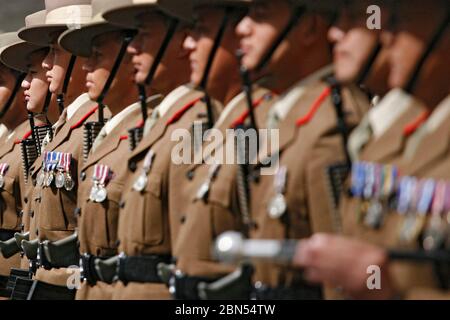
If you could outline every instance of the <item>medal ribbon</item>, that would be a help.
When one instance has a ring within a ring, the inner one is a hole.
[[[364,188],[363,195],[365,199],[371,199],[373,195],[375,182],[375,168],[374,164],[368,162],[365,166],[365,184]]]
[[[101,165],[98,164],[94,166],[94,171],[93,176],[92,178],[95,183],[98,183],[100,179],[100,177]]]
[[[435,188],[435,181],[431,179],[429,179],[425,181],[424,180],[422,186],[420,199],[419,199],[417,207],[417,212],[422,215],[424,216],[425,215],[429,212],[432,201]]]
[[[65,163],[66,159],[65,157],[66,153],[61,153],[61,154],[57,168],[60,170],[64,170],[66,165]]]
[[[365,183],[365,172],[364,165],[362,162],[358,162],[353,164],[352,171],[352,192],[353,196],[361,198],[362,196]]]
[[[399,189],[399,193],[398,206],[397,210],[400,214],[404,214],[409,210],[411,203],[412,197],[412,193],[414,190],[417,183],[416,179],[412,177],[406,176],[401,179]]]
[[[64,169],[67,174],[71,173],[70,172],[71,162],[71,153],[65,153],[64,155],[65,159],[64,163],[65,165]]]
[[[56,168],[61,158],[61,152],[53,152],[52,155],[51,169],[53,172]]]
[[[49,172],[50,170],[51,164],[52,154],[53,154],[52,152],[48,152],[46,156],[45,169],[46,172]]]
[[[450,212],[450,183],[448,183],[446,184],[445,193],[445,209],[444,207],[445,212]]]
[[[101,170],[100,183],[102,186],[106,186],[107,182],[109,181],[110,175],[110,171],[109,167],[105,165],[101,165]]]
[[[443,181],[439,181],[436,185],[435,190],[434,197],[432,205],[432,212],[433,216],[439,216],[444,212],[446,195],[446,188],[447,184]]]

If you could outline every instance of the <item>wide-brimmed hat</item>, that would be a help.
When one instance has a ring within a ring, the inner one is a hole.
[[[95,38],[105,33],[126,30],[122,27],[113,25],[106,21],[102,16],[103,12],[115,6],[116,1],[108,0],[92,0],[92,16],[88,24],[81,26],[81,28],[72,30],[68,30],[62,33],[58,39],[60,46],[74,55],[84,57],[90,57],[92,50],[92,44]]]
[[[28,42],[39,45],[48,46],[56,42],[60,34],[68,29],[75,29],[79,28],[83,25],[90,22],[92,14],[91,0],[45,0],[45,4],[46,14],[44,23],[20,29],[18,34],[20,38]]]
[[[118,0],[113,7],[103,13],[103,17],[110,23],[130,28],[138,28],[140,24],[138,17],[145,13],[160,12],[170,17],[176,18],[186,22],[192,22],[192,2],[185,0]]]
[[[12,45],[21,41],[19,37],[17,36],[17,32],[7,32],[9,33],[4,33],[0,34],[0,56],[5,49]],[[0,63],[4,64],[1,61],[0,62]]]
[[[9,67],[13,69],[24,73],[28,72],[30,62],[30,58],[31,54],[39,50],[46,48],[46,46],[42,46],[36,45],[22,40],[16,35],[15,40],[11,42],[6,46],[1,49],[0,54],[0,59],[2,63]],[[45,21],[46,12],[47,11],[43,10],[30,15],[25,18],[25,22],[27,27],[36,25],[41,24]]]

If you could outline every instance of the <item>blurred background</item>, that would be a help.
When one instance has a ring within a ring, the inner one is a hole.
[[[24,26],[24,20],[25,16],[31,13],[44,9],[44,0],[0,0],[0,32],[5,32],[16,31],[20,28]]]

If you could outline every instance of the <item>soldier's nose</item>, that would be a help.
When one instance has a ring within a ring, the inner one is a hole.
[[[193,50],[196,48],[196,42],[192,36],[190,35],[188,35],[185,39],[185,40],[183,44],[184,49],[192,51]]]

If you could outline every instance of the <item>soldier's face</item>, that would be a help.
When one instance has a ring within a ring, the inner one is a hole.
[[[159,14],[154,13],[150,14],[146,14],[139,17],[141,24],[138,35],[134,38],[128,49],[128,53],[132,55],[132,62],[135,69],[135,82],[140,84],[144,83],[151,68],[155,60],[155,58],[160,48],[168,28],[163,18]],[[156,79],[161,68],[154,74]]]
[[[395,27],[394,25],[391,30],[385,31],[382,36],[383,44],[387,51],[390,70],[389,75],[389,86],[393,88],[404,88],[409,81],[430,40],[443,20],[446,13],[445,10],[439,10],[437,6],[423,4],[418,11],[416,6],[408,4],[400,5]],[[438,81],[431,76],[436,71],[446,71],[447,75],[449,71],[448,62],[448,55],[449,39],[448,32],[441,38],[439,45],[428,58],[419,75],[420,86],[417,82],[417,87],[434,85],[440,85],[440,81]]]
[[[333,57],[335,68],[335,75],[342,83],[350,83],[356,80],[360,72],[364,67],[377,45],[380,31],[370,30],[365,26],[365,16],[362,11],[359,15],[346,9],[341,15],[337,23],[330,28],[328,34],[329,40],[334,44]]]
[[[92,100],[98,99],[110,74],[122,44],[123,37],[117,32],[112,32],[100,36],[95,39],[93,44],[91,56],[86,61],[83,66],[83,69],[87,72],[86,81],[86,86],[89,95]],[[108,103],[114,94],[123,94],[123,91],[128,89],[133,80],[133,72],[130,55],[125,55],[122,63],[112,83],[105,103]]]
[[[43,61],[42,66],[46,71],[46,76],[49,83],[49,90],[55,94],[61,94],[62,92],[66,73],[70,62],[71,54],[62,49],[59,45],[53,45],[48,54]],[[78,57],[72,72],[70,82],[68,95],[80,95],[84,90],[84,85],[86,74],[82,69],[83,60],[85,59]]]
[[[13,92],[16,81],[16,78],[13,72],[8,68],[1,64],[0,65],[0,109],[6,104]],[[20,95],[24,93],[20,90],[16,93],[16,98],[10,108],[15,111],[6,113],[2,119],[2,121],[7,127],[12,128],[16,127],[23,118],[21,115],[24,115],[25,109],[23,103],[19,102],[21,102]]]
[[[15,82],[15,78],[14,74],[10,71],[10,69],[1,64],[0,65],[0,108],[4,106],[10,97],[14,88]]]
[[[292,9],[287,1],[262,1],[251,6],[248,15],[242,19],[236,28],[236,32],[241,39],[240,48],[244,54],[242,61],[243,65],[252,70],[256,68],[277,38],[279,34],[285,27],[290,18]],[[274,55],[275,60],[282,47]]]
[[[28,111],[36,113],[43,111],[45,100],[48,90],[48,83],[46,77],[46,70],[42,68],[42,62],[47,54],[47,50],[41,50],[33,53],[29,59],[30,64],[29,71],[25,79],[22,83],[22,87],[24,90],[24,95],[27,106]]]
[[[196,85],[200,85],[206,71],[208,60],[212,51],[216,37],[225,13],[224,9],[218,8],[201,7],[196,10],[196,23],[184,43],[184,48],[190,52],[189,58],[191,69],[191,82]],[[236,17],[239,16],[239,12],[234,12],[230,18],[223,37],[216,53],[214,59],[208,78],[208,89],[215,91],[215,86],[223,86],[223,79],[230,79],[230,74],[238,71],[238,62],[236,56],[236,52],[239,48],[239,40],[236,36],[233,29],[236,22]]]
[[[334,44],[333,52],[333,56],[336,78],[342,83],[352,83],[361,80],[363,80],[365,85],[373,92],[379,94],[384,94],[387,90],[387,79],[388,67],[386,54],[386,50],[380,50],[375,60],[372,64],[369,72],[366,76],[366,79],[359,79],[370,60],[380,41],[381,30],[377,29],[371,30],[367,27],[367,19],[366,10],[367,6],[361,5],[357,7],[352,6],[352,11],[345,7],[335,24],[328,30],[328,37],[331,43]],[[388,15],[383,8],[382,15],[382,27],[386,22]]]

